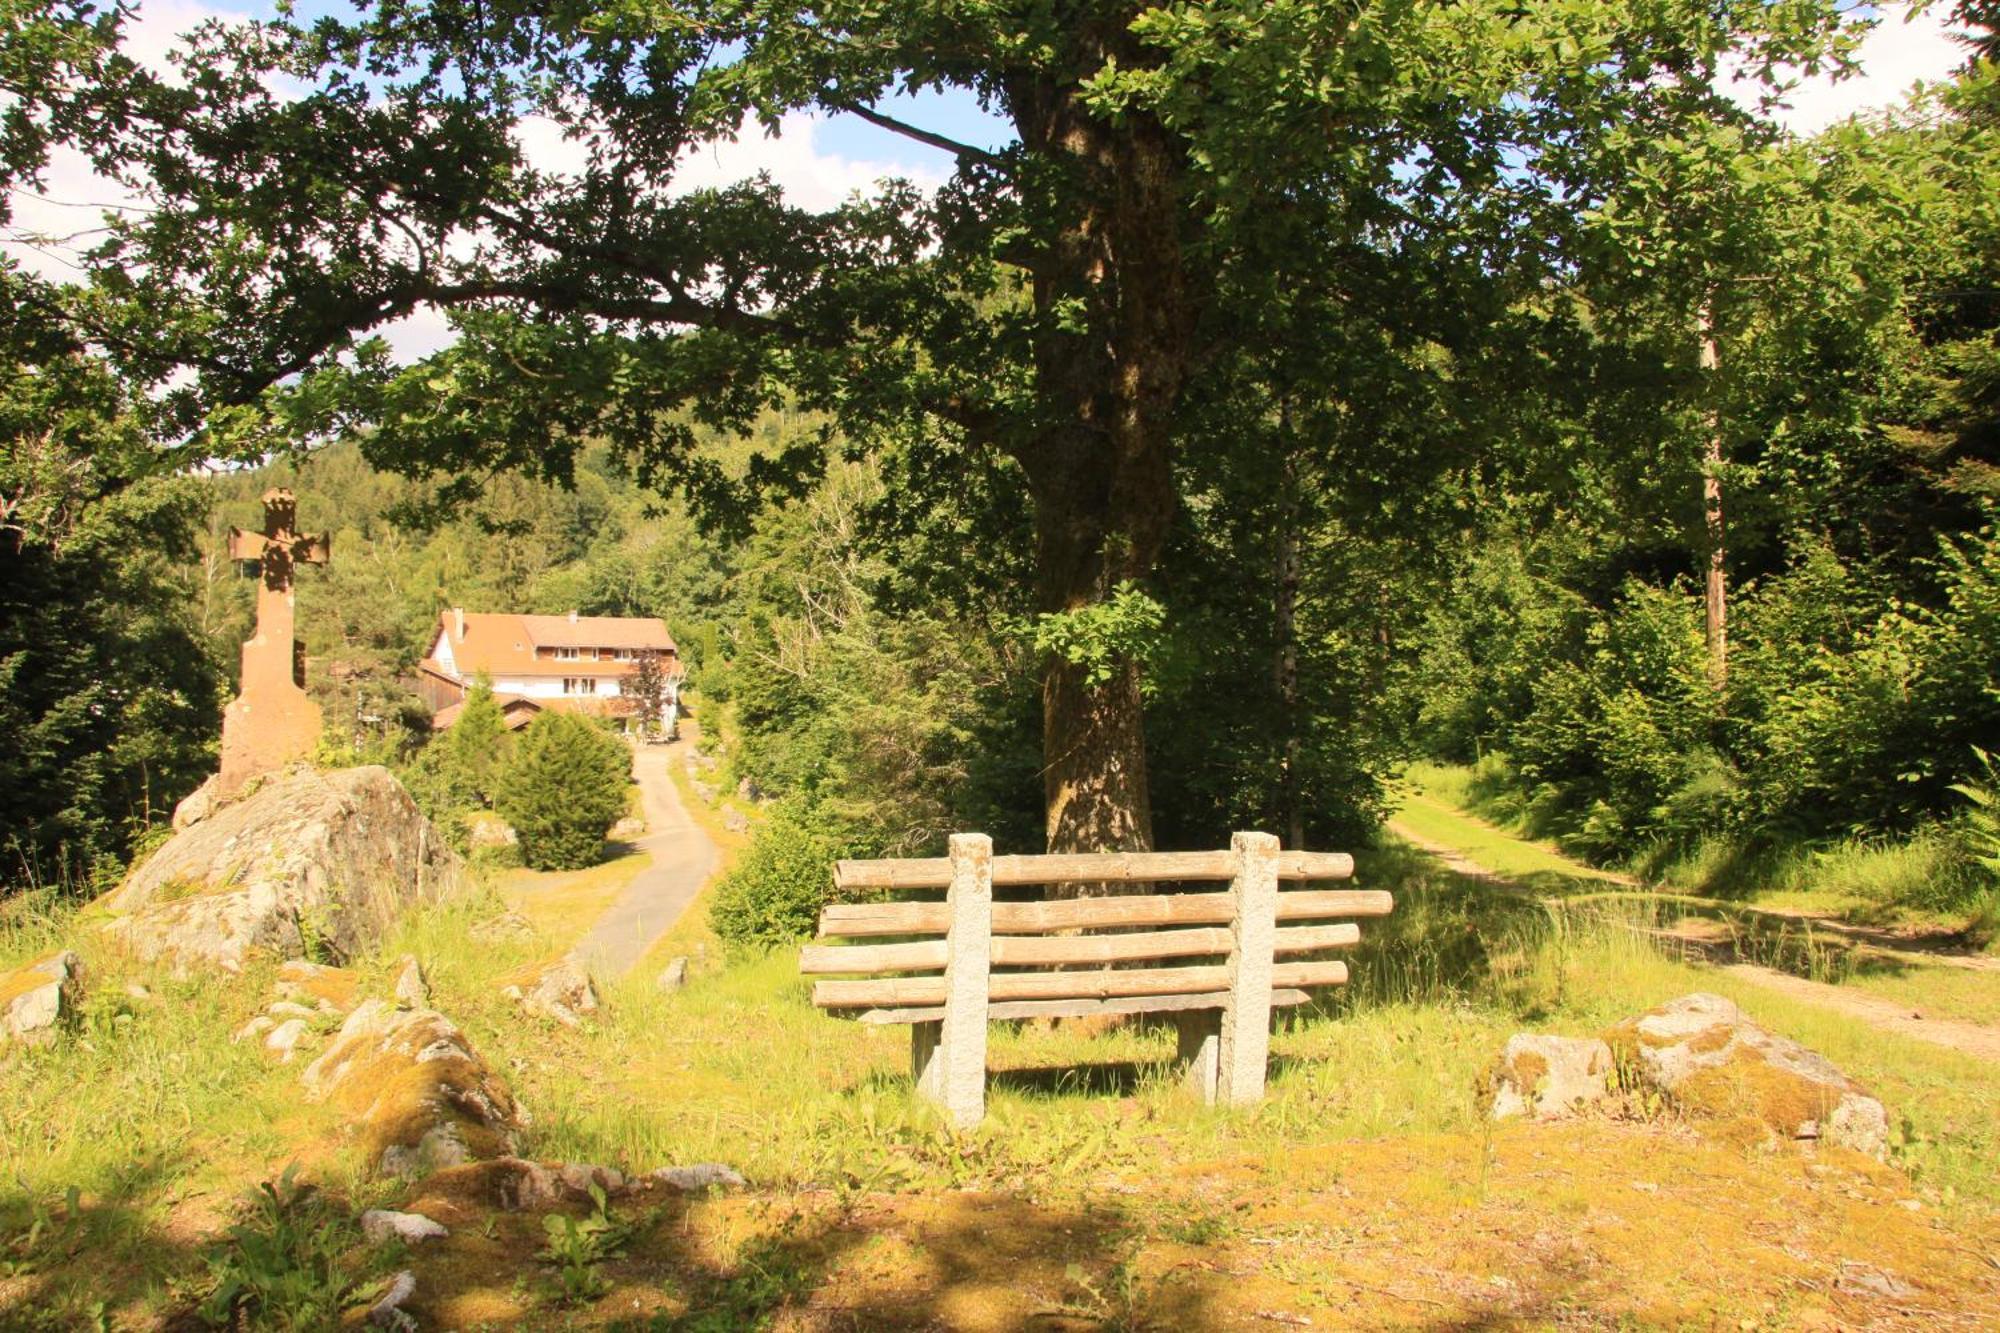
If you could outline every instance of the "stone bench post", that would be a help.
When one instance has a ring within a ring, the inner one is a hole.
[[[1261,1099],[1265,1086],[1277,924],[1279,843],[1275,835],[1240,831],[1231,840],[1237,869],[1230,888],[1232,947],[1228,961],[1228,998],[1222,1009],[1196,1010],[1177,1015],[1178,1057],[1187,1089],[1208,1104],[1249,1105]]]
[[[941,1107],[954,1127],[970,1130],[983,1120],[992,915],[992,840],[984,834],[953,834],[950,840],[951,881],[945,898],[951,919],[946,933],[947,959],[943,976],[946,994],[943,1019],[912,1024],[912,1072],[918,1094]]]
[[[1279,839],[1272,834],[1239,831],[1232,836],[1232,849],[1239,861],[1230,892],[1234,900],[1231,926],[1232,948],[1228,961],[1228,997],[1221,1014],[1217,1062],[1217,1101],[1237,1107],[1256,1103],[1263,1097],[1268,1062],[1277,919]]]

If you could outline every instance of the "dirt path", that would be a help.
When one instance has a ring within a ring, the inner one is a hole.
[[[1802,978],[1770,968],[1746,963],[1721,964],[1723,971],[1789,997],[1847,1015],[1875,1029],[1943,1046],[2000,1064],[2000,1028],[1959,1020],[1922,1017],[1920,1011],[1894,1000]]]
[[[651,857],[651,864],[637,875],[577,944],[572,954],[604,976],[622,975],[643,956],[651,944],[678,921],[719,864],[720,852],[704,830],[688,814],[668,772],[669,757],[681,751],[674,745],[640,746],[633,761],[648,832],[634,844]]]
[[[1880,1031],[1921,1040],[2000,1064],[2000,1027],[1959,1020],[1922,1017],[1920,1011],[1890,999],[1795,976],[1760,965],[1738,962],[1712,964],[1725,972],[1787,997],[1839,1012]],[[1393,819],[1386,826],[1393,835],[1437,859],[1447,870],[1502,892],[1524,896],[1534,896],[1508,878],[1481,865],[1458,849],[1419,834]],[[1995,960],[1887,948],[1868,943],[1869,950],[1927,965],[1966,966],[1978,970],[1991,970]],[[1835,928],[1844,924],[1797,912],[1764,911],[1765,915],[1780,916]],[[1866,928],[1849,928],[1864,942],[1882,932],[1864,932]],[[1742,911],[1737,905],[1717,902],[1717,906]],[[1638,882],[1620,876],[1623,883],[1636,887]]]

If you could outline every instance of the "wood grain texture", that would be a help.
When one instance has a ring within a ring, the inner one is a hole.
[[[1088,971],[991,973],[987,982],[990,1001],[1089,999],[1218,991],[1227,989],[1231,970],[1222,964],[1174,968]],[[813,986],[813,1004],[823,1008],[878,1008],[943,1004],[947,990],[943,977],[894,977],[859,980],[822,980]],[[1278,963],[1271,970],[1272,988],[1299,988],[1344,984],[1348,978],[1347,964],[1341,962]]]
[[[1231,898],[1227,892],[1071,899],[1034,902],[998,902],[993,906],[993,931],[1004,936],[1119,927],[1225,925],[1231,920]],[[833,904],[822,910],[819,933],[820,938],[855,938],[900,935],[942,934],[949,926],[949,912],[941,901]],[[1393,895],[1383,890],[1291,890],[1278,893],[1278,921],[1387,916],[1393,908]]]
[[[1158,960],[1164,958],[1227,955],[1233,945],[1228,928],[1199,927],[1179,930],[1099,936],[993,936],[989,960],[994,966],[1052,966]],[[835,975],[943,970],[948,960],[946,941],[939,939],[899,943],[850,946],[806,946],[801,950],[800,970],[803,975]],[[1360,927],[1351,923],[1279,928],[1275,953],[1285,955],[1347,947],[1359,942]]]
[[[993,882],[996,887],[1078,882],[1095,883],[1143,883],[1157,881],[1230,881],[1236,873],[1236,859],[1232,851],[1200,851],[996,856],[993,860]],[[871,888],[899,889],[940,888],[950,883],[950,858],[944,857],[883,860],[843,860],[835,863],[835,887],[844,890]],[[1353,876],[1353,857],[1343,852],[1280,852],[1278,877],[1281,881],[1340,880]]]

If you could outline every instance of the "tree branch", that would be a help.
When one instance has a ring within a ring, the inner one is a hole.
[[[971,160],[996,169],[1006,169],[1009,163],[1004,156],[961,142],[894,118],[857,103],[829,103],[835,109],[852,114],[878,127],[952,154],[962,161]]]

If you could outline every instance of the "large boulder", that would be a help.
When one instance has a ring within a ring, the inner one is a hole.
[[[462,878],[461,863],[394,776],[378,765],[329,772],[297,771],[269,779],[241,799],[216,807],[175,834],[98,905],[113,918],[104,927],[108,938],[144,960],[166,959],[179,970],[211,966],[238,972],[254,951],[292,959],[315,953],[349,958],[377,940],[406,908],[455,892]]]
[[[83,966],[77,954],[64,950],[41,957],[11,972],[0,974],[0,1040],[47,1040],[60,1022],[73,1013],[82,996]]]
[[[339,1108],[361,1139],[364,1152],[383,1174],[405,1175],[513,1153],[515,1130],[526,1120],[504,1085],[478,1057],[463,1034],[438,1012],[401,1007],[373,998],[360,1004],[349,1016],[327,1050],[306,1069],[301,1079],[308,1093]]]
[[[1605,1037],[1633,1073],[1666,1094],[1683,1111],[1751,1126],[1764,1134],[1845,1147],[1880,1159],[1887,1150],[1888,1124],[1884,1105],[1819,1054],[1748,1021],[1734,1003],[1718,995],[1696,993],[1672,1001],[1613,1027]]]

